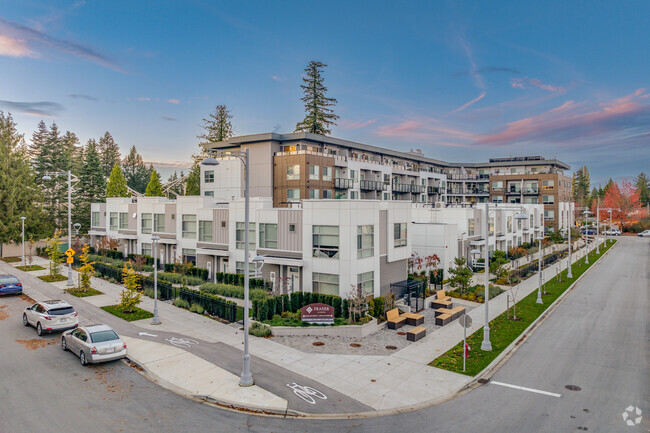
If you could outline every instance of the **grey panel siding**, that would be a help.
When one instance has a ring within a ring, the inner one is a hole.
[[[380,258],[380,292],[381,296],[385,296],[390,290],[390,284],[406,280],[407,278],[407,261],[406,259],[388,263],[385,255]]]
[[[378,227],[379,235],[379,243],[380,255],[387,255],[387,238],[388,234],[387,219],[387,210],[380,210],[379,215],[379,229]]]
[[[303,259],[302,252],[295,252],[283,251],[272,249],[262,249],[258,248],[257,253],[264,256],[273,257],[283,258],[296,259]]]
[[[100,227],[106,228],[107,226],[106,203],[102,203],[99,207],[100,221],[99,223]]]
[[[269,264],[264,264],[261,271],[262,277],[265,281],[270,281],[276,284],[276,286],[278,282],[277,280],[280,275],[280,267],[279,265]],[[271,271],[275,273],[275,281],[271,280],[270,275]]]
[[[250,184],[250,194],[254,197],[273,197],[273,160],[272,156],[273,154],[272,143],[270,142],[256,143],[254,146],[242,146],[242,150],[248,147],[250,160],[249,164],[250,172],[249,178]]]
[[[290,209],[285,210],[278,210],[278,250],[297,251],[302,252],[302,210]],[[295,232],[289,232],[289,224],[295,224]]]
[[[137,210],[137,203],[130,203],[132,204],[128,204],[128,228],[131,230],[137,230],[137,226],[138,222],[137,219],[139,216]],[[132,218],[134,214],[136,214],[136,218]]]
[[[227,209],[214,209],[214,222],[213,239],[215,243],[224,244],[228,244],[229,240],[229,230],[228,226],[229,210]],[[222,228],[222,222],[225,222],[225,227]]]
[[[210,249],[223,251],[227,251],[228,249],[228,245],[226,244],[206,243],[204,242],[197,242],[197,248]]]
[[[170,203],[165,205],[165,233],[176,233],[176,203]]]

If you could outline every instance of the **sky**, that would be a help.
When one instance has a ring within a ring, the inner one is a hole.
[[[605,183],[609,177],[630,179],[642,171],[650,172],[650,1],[637,1],[411,1],[200,1],[100,1],[4,0],[0,9],[0,110],[11,113],[28,142],[40,119],[76,133],[83,143],[110,131],[125,155],[134,144],[145,160],[166,171],[189,167],[192,153],[197,152],[202,120],[221,103],[232,111],[235,136],[269,132],[290,133],[304,116],[300,85],[307,62],[315,59],[328,65],[324,73],[329,96],[337,99],[336,109],[340,119],[331,136],[403,151],[419,149],[429,157],[454,162],[479,162],[494,157],[534,155],[560,159],[575,169],[587,165],[593,183]]]

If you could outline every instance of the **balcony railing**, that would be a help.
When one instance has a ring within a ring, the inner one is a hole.
[[[425,187],[421,185],[412,184],[411,186],[410,184],[410,192],[415,193],[421,193],[424,191]]]
[[[539,190],[536,188],[531,188],[527,189],[524,189],[523,193],[526,195],[535,195],[539,194]]]
[[[392,192],[405,193],[407,193],[411,191],[410,187],[412,186],[409,184],[407,184],[393,183],[392,186]]]
[[[353,188],[354,180],[355,179],[341,178],[335,178],[334,184],[336,189],[348,189]]]
[[[386,185],[381,181],[364,180],[360,180],[360,189],[363,190],[382,191],[386,189]]]
[[[427,188],[427,193],[430,194],[437,194],[440,192],[440,188],[439,187],[429,186]]]

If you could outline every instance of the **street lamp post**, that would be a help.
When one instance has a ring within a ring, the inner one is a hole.
[[[157,271],[158,265],[157,261],[158,247],[158,242],[160,239],[160,237],[154,234],[151,238],[154,255],[154,315],[151,324],[153,325],[157,325],[161,324],[158,314],[157,299],[158,298],[157,293]]]
[[[542,240],[545,239],[541,236],[540,236],[536,238],[539,242],[538,268],[539,279],[538,290],[538,294],[536,302],[538,304],[543,304],[542,297],[541,298],[542,278]]]
[[[20,217],[22,225],[22,264],[23,266],[26,265],[25,256],[25,244],[24,225],[26,217],[22,216],[23,217]]]
[[[250,258],[249,253],[249,204],[250,200],[249,181],[249,150],[247,147],[244,151],[235,151],[213,152],[214,154],[224,156],[232,156],[236,157],[242,161],[244,165],[245,175],[245,229],[244,240],[245,244],[244,253],[245,261],[244,265],[245,269],[244,276],[244,343],[243,370],[240,377],[239,386],[252,386],[254,382],[250,368],[249,339],[249,307],[250,303],[249,284],[250,284],[249,267]],[[208,157],[202,163],[202,165],[211,166],[219,165],[219,161],[212,157]]]
[[[50,180],[53,178],[50,176],[66,176],[67,174],[68,182],[67,180],[68,186],[68,247],[71,248],[72,244],[71,236],[72,232],[71,214],[72,204],[71,200],[72,178],[72,174],[70,170],[66,172],[46,172],[42,179],[45,180]],[[72,264],[68,262],[68,277],[67,286],[70,287],[74,286],[72,274]]]
[[[599,246],[599,213],[600,209],[598,205],[597,207],[597,218],[596,237],[596,254],[598,254],[600,253]]]
[[[572,261],[571,252],[572,254],[571,239],[572,222],[573,212],[573,203],[569,204],[568,227],[568,255],[567,274],[567,278],[573,278],[572,271]]]
[[[585,263],[589,265],[589,255],[588,257],[589,251],[589,230],[587,226],[587,218],[589,214],[593,213],[588,210],[586,210],[582,213],[585,217]]]
[[[611,234],[613,229],[612,228],[612,209],[610,209],[608,210],[609,214],[609,224],[610,236],[614,236]],[[608,244],[611,244],[611,237],[608,241]]]

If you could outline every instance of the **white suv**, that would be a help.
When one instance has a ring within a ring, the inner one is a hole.
[[[34,305],[25,309],[23,316],[23,323],[26,327],[30,325],[35,326],[38,334],[40,336],[47,332],[62,331],[78,327],[78,314],[70,304],[65,301],[59,300],[49,300],[35,303]]]

